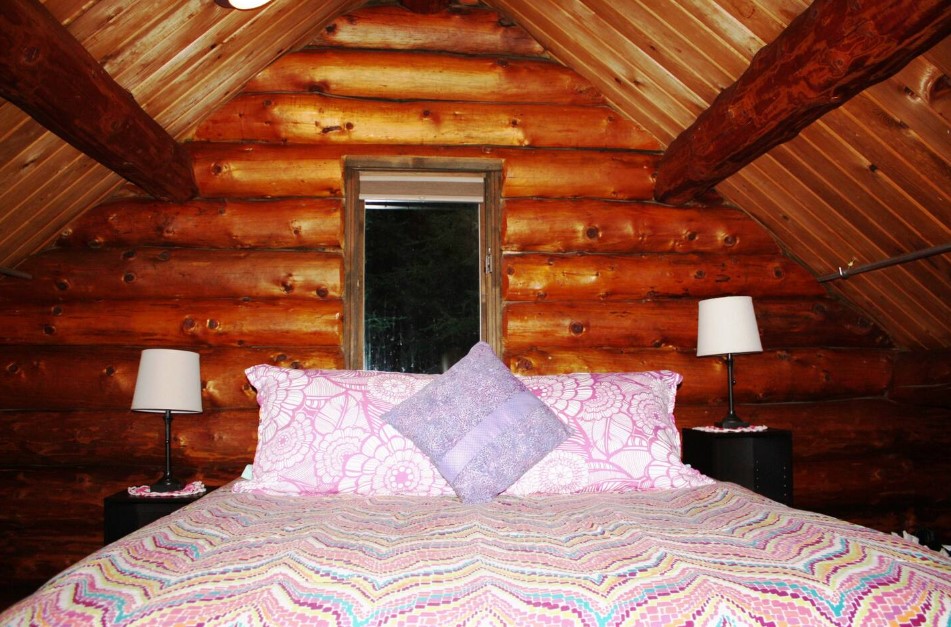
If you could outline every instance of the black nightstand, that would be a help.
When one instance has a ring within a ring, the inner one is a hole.
[[[736,483],[774,500],[789,505],[793,503],[792,458],[792,434],[789,430],[772,429],[756,432],[707,432],[684,427],[682,431],[683,447],[682,459],[685,463],[715,479]]]
[[[126,489],[104,498],[104,543],[108,544],[136,530],[197,500],[216,488],[209,486],[203,494],[194,496],[174,497],[132,497]]]

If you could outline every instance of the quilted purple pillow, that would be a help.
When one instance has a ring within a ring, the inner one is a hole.
[[[569,428],[542,402],[497,358],[488,344],[480,342],[463,358],[433,382],[386,413],[383,418],[416,444],[432,461],[464,503],[488,502],[503,491],[571,434]]]
[[[572,428],[573,434],[506,491],[511,494],[636,491],[691,487],[712,483],[711,479],[681,462],[680,436],[673,416],[677,387],[683,378],[670,370],[632,373],[587,373],[526,377],[520,379]]]
[[[265,365],[258,365],[245,370],[249,381],[256,389],[260,412],[257,447],[253,466],[252,479],[235,483],[234,491],[301,495],[312,494],[352,493],[366,495],[410,494],[415,495],[452,495],[452,490],[423,453],[410,441],[381,419],[382,414],[426,386],[436,376],[387,372],[332,370],[294,370]]]

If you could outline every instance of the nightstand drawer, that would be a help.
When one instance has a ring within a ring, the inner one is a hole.
[[[792,459],[792,434],[789,430],[770,429],[758,432],[709,432],[686,428],[682,430],[683,446],[683,461],[712,478],[736,483],[774,500],[789,505],[793,504]]]
[[[104,543],[108,544],[197,500],[215,488],[208,487],[205,493],[196,496],[174,497],[132,497],[126,489],[104,498]]]

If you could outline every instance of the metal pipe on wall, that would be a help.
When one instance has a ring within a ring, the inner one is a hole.
[[[32,279],[32,275],[28,273],[17,270],[11,268],[5,267],[0,266],[0,275],[5,275],[17,278],[28,279]]]
[[[843,269],[840,265],[838,272],[822,276],[818,278],[818,282],[822,283],[845,278],[858,274],[920,259],[944,253],[951,252],[951,243],[941,245],[916,251],[851,268]]]

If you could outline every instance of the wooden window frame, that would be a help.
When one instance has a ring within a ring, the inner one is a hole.
[[[502,161],[497,159],[466,159],[411,157],[347,157],[344,161],[345,208],[344,239],[344,363],[346,369],[359,370],[364,369],[364,319],[365,203],[359,198],[360,171],[388,171],[480,173],[485,176],[484,199],[479,208],[479,252],[483,270],[480,274],[480,338],[491,346],[498,356],[502,356],[501,208]]]

